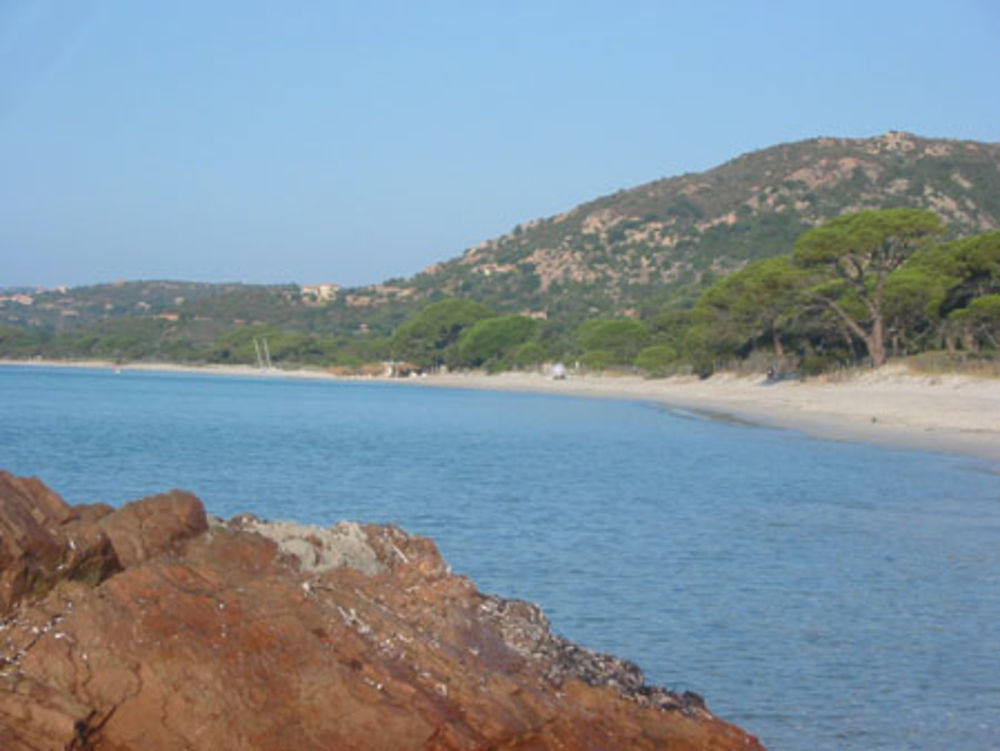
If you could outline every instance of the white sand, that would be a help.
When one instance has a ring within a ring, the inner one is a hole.
[[[418,386],[522,391],[588,397],[635,399],[653,401],[687,409],[732,416],[767,425],[798,430],[817,437],[966,454],[1000,462],[1000,380],[953,375],[935,376],[916,375],[901,366],[891,365],[844,380],[823,378],[768,383],[763,376],[749,377],[717,375],[705,380],[689,377],[649,380],[635,376],[603,377],[570,375],[563,381],[532,373],[476,374],[447,374],[390,381]],[[183,366],[168,364],[132,364],[120,366],[105,362],[0,361],[0,364],[80,367],[266,377],[352,380],[374,380],[370,378],[343,378],[318,369],[262,371],[249,366]]]

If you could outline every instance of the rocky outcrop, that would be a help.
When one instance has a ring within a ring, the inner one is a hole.
[[[107,536],[86,522],[111,512],[111,508],[98,506],[71,508],[51,490],[34,478],[17,478],[0,471],[0,613],[7,612],[24,597],[40,597],[60,580],[85,580],[95,584],[121,568],[116,552]]]
[[[635,665],[573,645],[552,633],[542,612],[531,604],[482,595],[466,578],[451,573],[432,542],[392,527],[343,523],[331,529],[265,522],[248,515],[226,522],[208,519],[198,499],[177,491],[112,509],[106,506],[69,507],[41,483],[0,474],[0,748],[10,751],[49,749],[441,749],[761,749],[757,740],[710,714],[699,696],[649,687]]]

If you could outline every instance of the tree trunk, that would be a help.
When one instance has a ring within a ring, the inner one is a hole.
[[[885,363],[886,359],[885,334],[885,321],[882,310],[884,276],[879,277],[873,299],[864,301],[871,316],[871,335],[865,339],[873,367],[879,367]]]
[[[865,342],[869,352],[873,367],[878,367],[884,364],[886,360],[884,322],[880,316],[873,319],[872,326],[872,332],[870,336],[865,337]]]
[[[962,340],[963,348],[971,353],[977,353],[979,348],[975,337],[970,327],[964,327],[962,334]]]
[[[775,354],[776,356],[780,358],[784,357],[783,347],[780,336],[776,328],[772,328],[772,336]]]
[[[864,301],[869,310],[872,321],[872,328],[870,332],[863,327],[842,308],[835,301],[819,296],[820,300],[839,317],[848,330],[855,336],[864,343],[874,367],[878,367],[885,363],[885,343],[884,320],[881,313],[880,305],[874,301]]]

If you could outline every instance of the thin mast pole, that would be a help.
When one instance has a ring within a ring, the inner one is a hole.
[[[255,349],[257,362],[257,366],[260,370],[264,368],[263,361],[261,350],[257,338],[253,338],[253,342]]]
[[[262,338],[263,346],[266,362],[266,366],[268,370],[273,368],[270,355],[267,341],[266,337]]]

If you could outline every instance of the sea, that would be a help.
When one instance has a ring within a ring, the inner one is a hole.
[[[540,603],[558,633],[591,648],[628,658],[641,666],[649,682],[703,694],[711,711],[757,735],[770,749],[816,751],[827,749],[1000,749],[1000,466],[963,456],[831,441],[644,402],[349,382],[146,372],[5,366],[0,369],[0,469],[41,478],[71,503],[103,501],[116,505],[176,487],[197,493],[211,513],[225,518],[242,512],[327,526],[343,519],[391,523],[434,539],[454,570],[468,575],[482,591]]]

